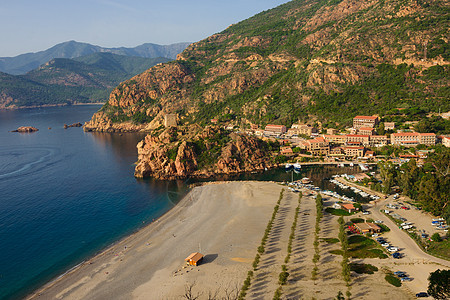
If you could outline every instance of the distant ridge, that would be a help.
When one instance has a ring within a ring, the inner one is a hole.
[[[92,54],[72,59],[66,58],[55,58],[24,75],[13,75],[0,72],[0,109],[6,109],[24,107],[33,107],[45,105],[54,105],[93,102],[103,102],[107,100],[112,88],[124,80],[142,72],[156,64],[170,62],[169,58],[149,58],[133,56],[126,56],[109,53],[96,52]]]
[[[71,41],[67,41],[56,45],[46,50],[33,53],[22,54],[14,57],[0,57],[0,72],[16,75],[21,75],[30,71],[55,58],[67,58],[71,59],[89,55],[98,52],[109,53],[126,56],[134,56],[148,58],[153,58],[162,57],[171,59],[175,59],[177,54],[182,52],[190,43],[179,43],[168,45],[162,45],[146,43],[133,48],[120,47],[118,48],[106,48],[81,42]]]

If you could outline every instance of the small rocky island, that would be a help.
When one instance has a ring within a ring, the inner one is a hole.
[[[10,132],[12,132],[29,133],[38,131],[40,130],[36,128],[31,126],[22,126],[17,129]]]
[[[78,122],[79,123],[74,123],[70,125],[64,124],[64,129],[66,129],[72,127],[82,127],[82,123]]]

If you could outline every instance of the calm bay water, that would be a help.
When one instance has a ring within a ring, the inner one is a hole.
[[[174,205],[179,197],[179,187],[176,183],[147,180],[137,180],[133,177],[134,163],[137,159],[136,144],[144,136],[139,134],[116,134],[86,133],[80,128],[63,129],[63,125],[87,121],[100,106],[73,106],[12,111],[0,111],[0,295],[0,299],[21,298],[32,290],[110,244],[144,225],[147,221],[160,216]],[[8,132],[20,126],[33,126],[39,128],[38,132],[25,134]]]
[[[136,143],[143,138],[143,134],[124,134],[86,133],[80,128],[63,129],[63,125],[87,121],[100,106],[73,106],[12,111],[0,111],[0,299],[19,299],[53,278],[59,275],[123,237],[135,231],[172,208],[187,190],[186,184],[193,181],[164,182],[152,180],[136,180],[133,176],[135,162],[137,158]],[[293,174],[295,180],[306,176],[312,179],[314,184],[324,189],[336,190],[336,187],[323,179],[337,173],[355,173],[359,169],[317,166],[303,168],[301,174]],[[261,180],[290,181],[292,174],[280,169],[262,173],[216,178],[220,180]],[[25,134],[8,132],[20,126],[33,126],[39,128],[38,132]]]

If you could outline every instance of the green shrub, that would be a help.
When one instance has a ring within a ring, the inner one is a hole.
[[[353,218],[349,220],[353,223],[361,223],[365,222],[365,220],[361,218]]]
[[[435,242],[441,242],[442,240],[442,239],[439,233],[435,232],[437,233],[434,233],[431,237],[431,239]]]
[[[378,271],[378,269],[377,267],[370,264],[364,264],[354,263],[350,263],[350,270],[355,272],[359,274],[374,274],[374,272]]]
[[[281,298],[282,292],[282,288],[280,285],[280,288],[279,286],[275,292],[273,299],[274,300],[280,300]]]
[[[401,284],[401,280],[397,277],[391,274],[389,274],[385,276],[385,280],[389,283],[396,287],[400,287],[402,283]]]
[[[327,243],[331,244],[338,243],[339,241],[339,239],[337,238],[324,238],[323,241],[325,241]]]
[[[284,271],[279,274],[279,284],[281,285],[285,285],[287,281],[287,279],[289,275],[289,273],[285,271]]]

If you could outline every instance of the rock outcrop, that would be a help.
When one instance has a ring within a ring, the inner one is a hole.
[[[158,134],[149,134],[137,145],[138,151],[138,160],[135,170],[135,177],[154,177],[158,179],[177,179],[191,177],[209,177],[219,174],[234,174],[262,170],[276,166],[273,162],[265,142],[255,137],[226,131],[217,127],[208,127],[203,130],[199,128],[181,129],[169,128]]]
[[[82,123],[78,122],[79,123],[74,123],[70,125],[64,124],[63,128],[64,126],[64,130],[65,129],[73,127],[82,127],[83,125]]]
[[[90,121],[86,122],[83,126],[83,130],[87,132],[95,131],[102,132],[134,132],[145,131],[148,125],[144,124],[134,124],[131,122],[113,122],[110,117],[109,117],[102,111],[98,111],[100,112],[95,113]]]
[[[31,126],[22,126],[17,129],[12,131],[12,132],[29,133],[38,131],[40,130],[36,128]]]

